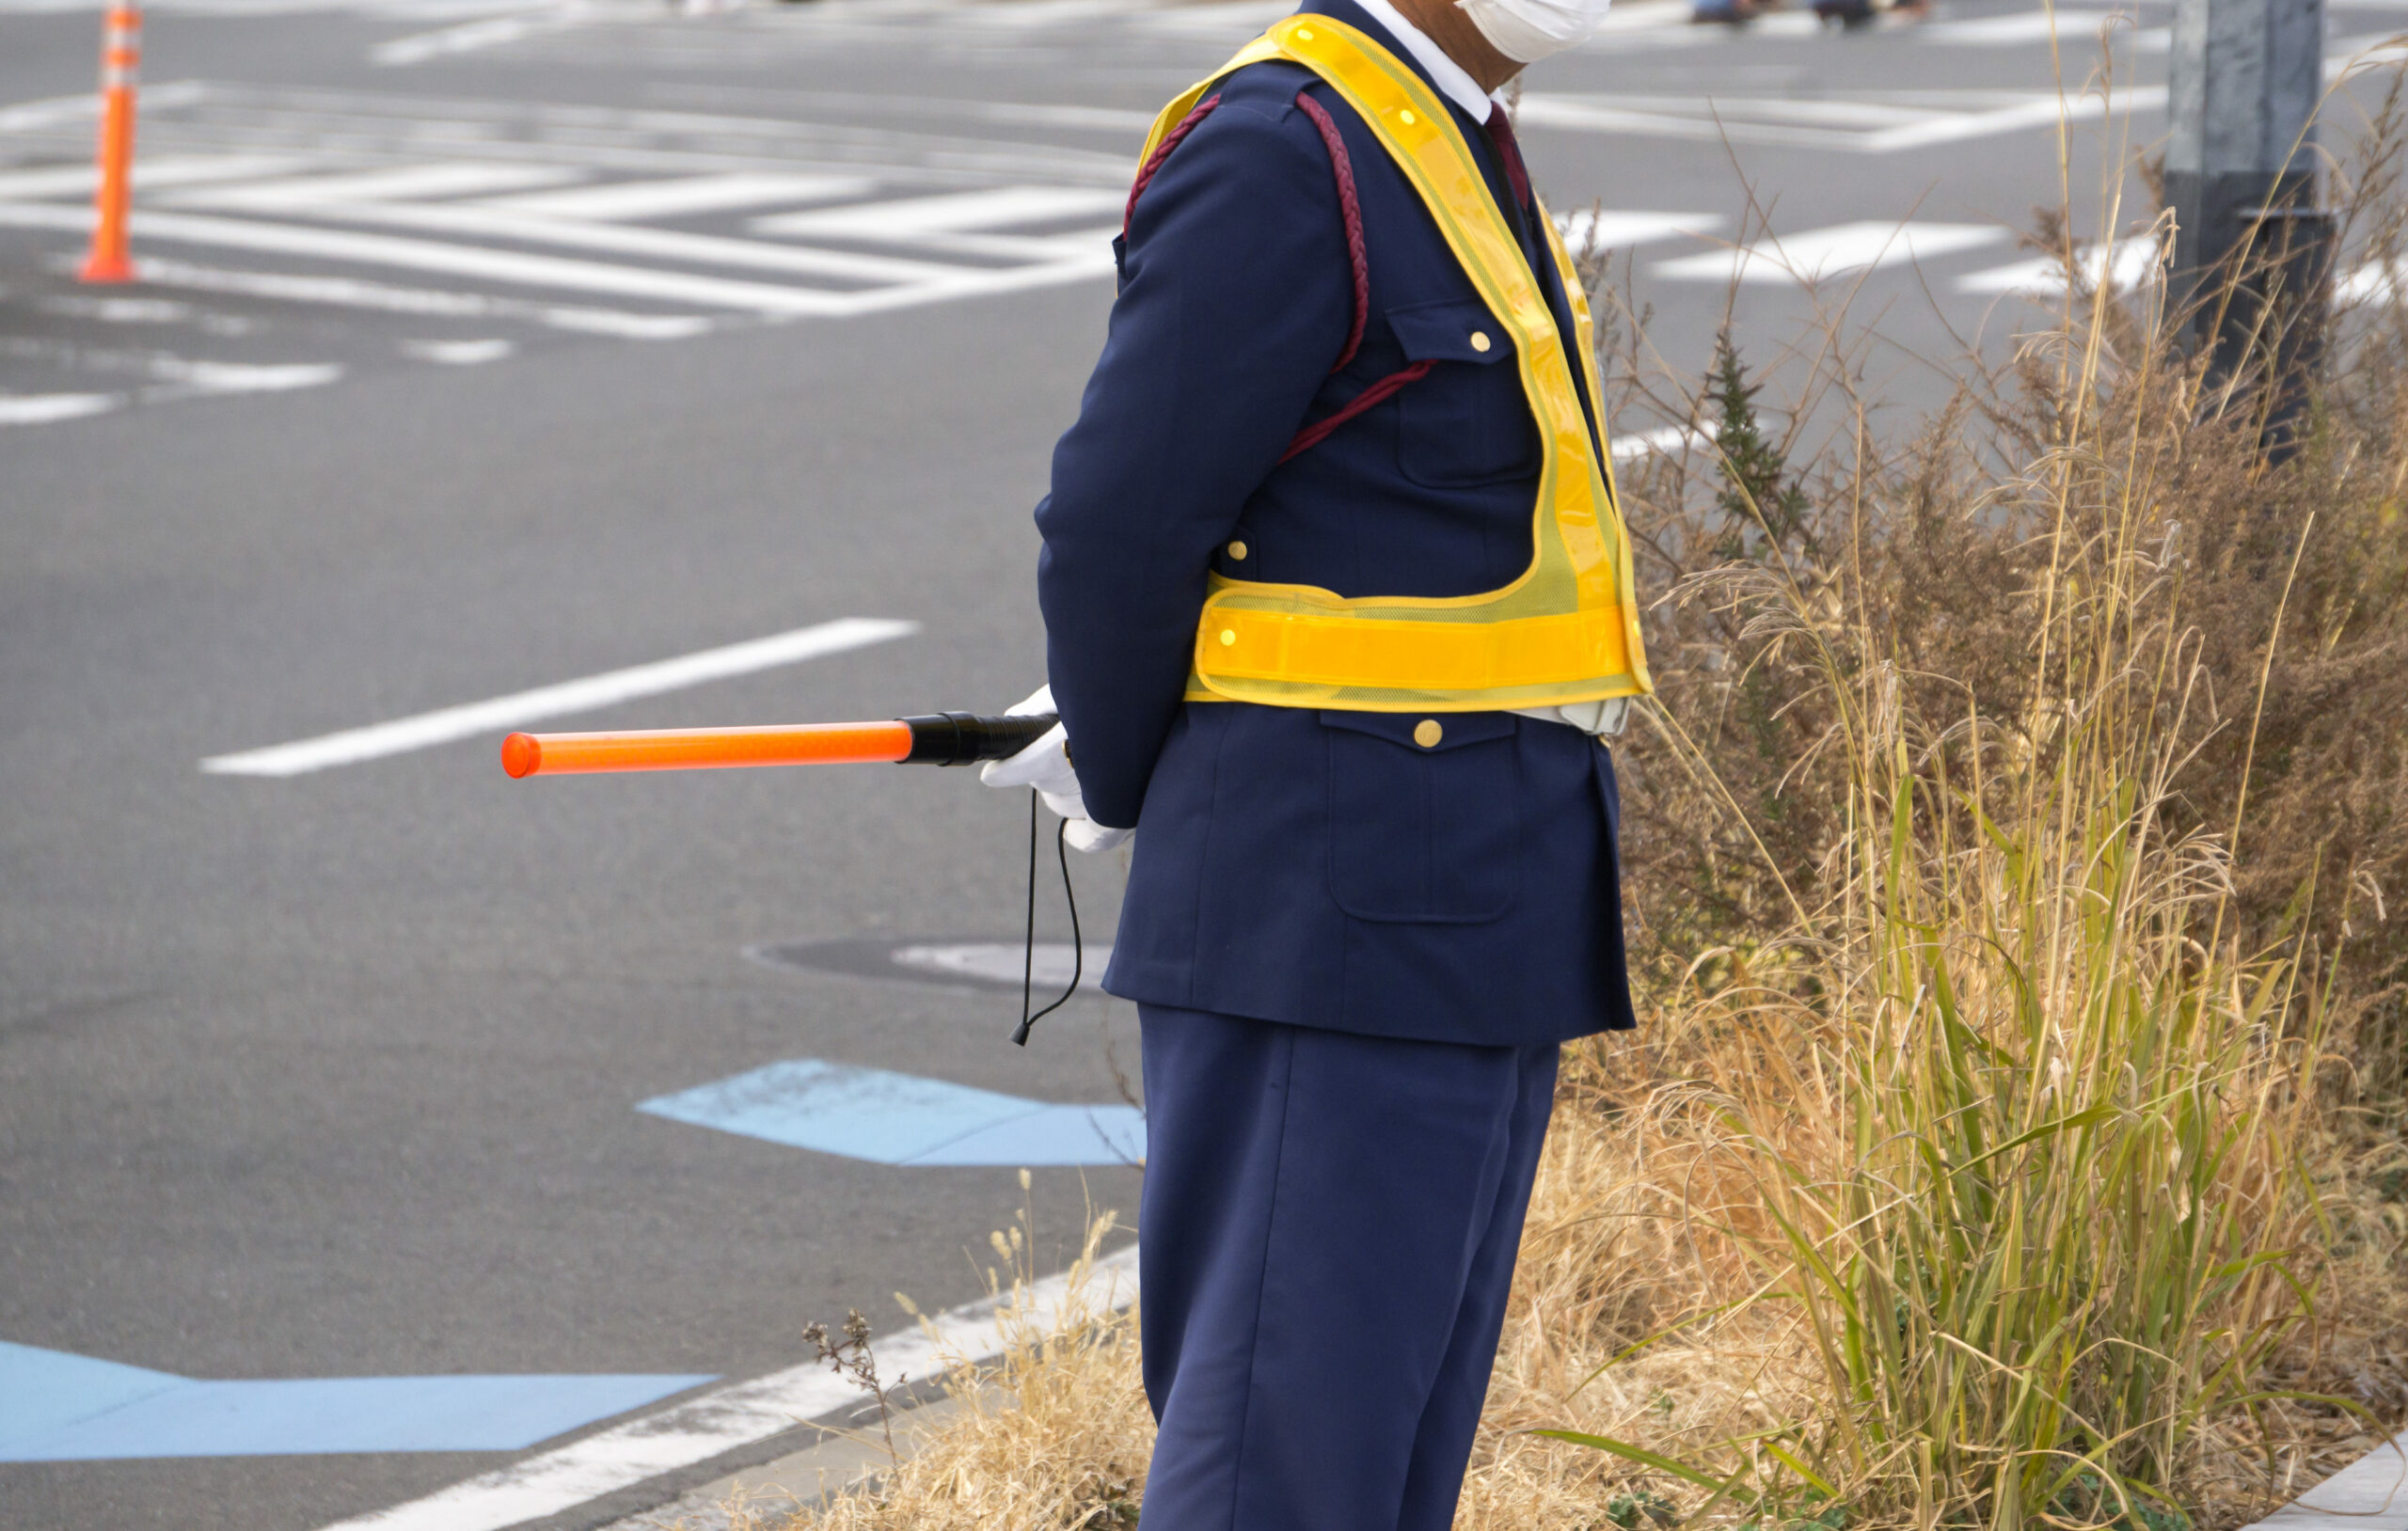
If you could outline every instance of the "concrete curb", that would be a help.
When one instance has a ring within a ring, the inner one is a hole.
[[[738,1508],[751,1517],[776,1521],[814,1508],[888,1468],[890,1463],[874,1412],[846,1427],[823,1427],[823,1438],[800,1451],[723,1476],[656,1507],[611,1523],[597,1531],[731,1531]],[[892,1422],[896,1460],[910,1458],[928,1439],[950,1425],[962,1411],[959,1398],[943,1397],[896,1411]]]
[[[2299,1499],[2252,1525],[2244,1531],[2408,1531],[2408,1433],[2404,1433],[2305,1492]]]
[[[539,1525],[556,1531],[625,1523],[629,1514],[685,1497],[697,1482],[709,1487],[732,1470],[768,1460],[778,1463],[819,1450],[829,1435],[849,1427],[863,1400],[860,1388],[821,1363],[805,1363],[770,1374],[722,1384],[410,1502],[339,1523],[322,1531],[493,1531]],[[963,1305],[874,1341],[881,1373],[927,1385],[946,1370],[948,1358],[986,1359],[1005,1348],[1000,1311],[1015,1300],[1035,1323],[1051,1324],[1072,1296],[1072,1271],[1063,1271],[1018,1289]],[[1098,1305],[1119,1309],[1137,1299],[1136,1247],[1133,1244],[1096,1259],[1085,1273]],[[810,1444],[798,1454],[786,1444],[799,1439]]]

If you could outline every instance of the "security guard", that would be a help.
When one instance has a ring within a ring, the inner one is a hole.
[[[1607,454],[1587,304],[1492,92],[1529,62],[1593,32],[1605,0],[1308,0],[1157,120],[1129,205],[1109,338],[1038,512],[1051,692],[1063,727],[988,776],[1044,791],[1084,849],[1138,831],[1106,989],[1138,1003],[1149,1144],[1140,1219],[1145,1386],[1161,1428],[1142,1509],[1144,1531],[1441,1531],[1450,1524],[1492,1365],[1562,1040],[1633,1024],[1621,937],[1614,767],[1599,738],[1649,685]]]

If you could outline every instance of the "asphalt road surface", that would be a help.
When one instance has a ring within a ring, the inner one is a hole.
[[[665,1406],[808,1360],[801,1326],[857,1307],[892,1332],[900,1290],[932,1312],[980,1295],[990,1231],[1028,1205],[1039,1274],[1065,1264],[1091,1207],[1134,1206],[1123,1081],[1137,1067],[1129,1007],[1084,994],[1013,1050],[1027,810],[962,773],[880,767],[509,782],[493,748],[508,726],[641,727],[1001,709],[1041,678],[1029,513],[1103,332],[1111,230],[1149,115],[1282,7],[849,0],[686,17],[642,6],[181,0],[149,15],[135,286],[79,286],[98,25],[90,6],[0,0],[0,1526],[308,1531],[421,1499]],[[2007,343],[2041,275],[2015,235],[2059,195],[2057,87],[2091,76],[2105,5],[2048,20],[2029,0],[1963,0],[1931,22],[1844,35],[1782,16],[1736,37],[1685,26],[1680,6],[1633,0],[1594,44],[1533,70],[1520,111],[1537,181],[1579,234],[1627,260],[1665,366],[1694,371],[1726,309],[1751,355],[1771,357],[1837,292],[1880,333],[1867,365],[1907,407],[1932,386],[1919,358]],[[2164,6],[2142,2],[2116,45],[2124,120],[2083,129],[2142,144],[2162,134]],[[540,1524],[597,1525],[779,1443],[768,1439],[554,1504]],[[2337,55],[2408,24],[2404,5],[2331,2]],[[1108,941],[1121,868],[1112,857],[1077,865],[1087,934]],[[1677,420],[1617,419],[1624,451],[1680,450]],[[2069,174],[2087,210],[2099,150],[2081,138]],[[1068,938],[1050,882],[1041,934]]]

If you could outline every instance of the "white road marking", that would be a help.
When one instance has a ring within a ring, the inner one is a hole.
[[[2129,23],[2129,13],[2079,10],[2041,10],[1988,17],[1929,23],[1917,29],[1918,41],[1973,46],[2046,42],[2053,39],[2084,39],[2096,37],[2101,26],[2119,20]]]
[[[2075,259],[2091,287],[2110,282],[2115,291],[2129,291],[2155,278],[2160,271],[2162,242],[2151,237],[2115,241],[2112,247],[2098,243],[2078,249]],[[1966,275],[1953,284],[1959,292],[1978,294],[2025,293],[2051,294],[2066,291],[2066,267],[2058,257],[2045,256]]]
[[[596,186],[479,198],[479,205],[527,214],[587,221],[631,221],[685,216],[763,206],[831,200],[868,196],[876,184],[870,178],[839,175],[732,172],[720,174],[618,182]]]
[[[572,222],[469,203],[402,204],[330,201],[299,207],[271,202],[269,210],[321,220],[376,225],[426,233],[543,244],[650,260],[749,268],[850,281],[886,283],[952,276],[961,268],[897,258],[777,245],[680,230]],[[194,203],[238,210],[251,206],[242,188],[195,194]]]
[[[2408,47],[2398,45],[2398,31],[2362,35],[2341,39],[2328,52],[2323,71],[2327,80],[2337,80],[2364,71],[2396,67],[2408,62]]]
[[[496,17],[388,40],[370,49],[369,60],[379,67],[405,67],[436,58],[519,41],[535,35],[563,29],[586,19],[587,7],[569,3],[551,15]]]
[[[210,156],[166,156],[135,160],[131,186],[137,193],[225,181],[280,174],[301,167],[308,162],[287,156],[217,155]],[[97,171],[91,165],[74,165],[0,173],[0,200],[90,196],[95,189]]]
[[[69,293],[40,298],[36,306],[43,311],[108,324],[189,324],[214,335],[237,335],[248,333],[256,326],[241,317],[197,308],[189,304],[166,299]]]
[[[1725,220],[1718,214],[1603,211],[1592,209],[1555,215],[1567,247],[1576,255],[1586,251],[1623,248],[1683,235],[1703,235],[1721,226]]]
[[[1772,236],[1737,250],[1710,252],[1659,262],[1651,269],[1656,276],[1676,280],[1772,282],[1811,282],[1858,271],[1880,268],[1972,249],[2006,239],[2005,229],[1981,225],[1871,221],[1850,223],[1788,236]]]
[[[545,165],[487,162],[436,162],[351,172],[247,181],[179,191],[155,199],[159,205],[291,213],[325,204],[474,196],[556,186],[585,179],[585,172],[575,168]]]
[[[1532,94],[1524,96],[1516,119],[1533,128],[1885,155],[2066,123],[2077,124],[2164,107],[2166,87],[2144,86],[2113,95],[1981,90],[1888,91],[1814,100],[1758,95],[1671,97]]]
[[[1610,438],[1608,442],[1608,456],[1618,462],[1640,456],[1651,451],[1669,454],[1712,439],[1707,434],[1693,427],[1674,425]]]
[[[830,237],[909,243],[931,235],[991,229],[1014,225],[1120,213],[1126,202],[1126,190],[1043,186],[1014,186],[958,194],[893,200],[844,208],[770,215],[751,220],[752,230],[784,237]]]
[[[2393,302],[2403,292],[2408,291],[2408,260],[2387,264],[2380,261],[2365,263],[2336,285],[2334,301],[2337,307],[2371,302]]]
[[[830,315],[858,311],[843,293],[468,245],[197,214],[135,212],[129,224],[136,246],[147,240],[197,244],[477,277],[518,285],[598,292],[772,314]],[[29,203],[0,203],[0,226],[86,231],[90,214],[83,209]]]
[[[821,1364],[811,1363],[713,1390],[677,1405],[395,1507],[336,1523],[324,1531],[496,1531],[573,1508],[596,1498],[784,1432],[860,1401],[860,1389]],[[929,1379],[955,1358],[987,1359],[1006,1343],[997,1319],[1001,1300],[990,1298],[947,1311],[921,1325],[874,1341],[880,1377]],[[1136,1252],[1133,1246],[1095,1261],[1083,1312],[1124,1308],[1139,1295]],[[1070,1290],[1068,1272],[1034,1282],[1022,1292],[1022,1310],[1040,1332],[1064,1319]]]
[[[42,299],[38,306],[45,311],[117,324],[175,324],[190,318],[193,312],[189,305],[167,300],[123,297],[89,297],[78,293]]]
[[[80,121],[97,119],[101,93],[87,89],[71,95],[24,103],[0,110],[0,134],[37,131]],[[142,106],[152,111],[189,104],[200,98],[201,88],[196,82],[175,82],[143,86],[140,92]],[[79,1],[58,8],[87,10],[92,8]]]
[[[449,366],[477,366],[504,359],[515,354],[516,347],[511,340],[500,339],[446,340],[404,340],[401,346],[404,354],[414,358]]]
[[[715,170],[868,170],[957,184],[964,175],[1015,182],[1039,180],[1125,188],[1130,171],[1126,154],[996,138],[991,132],[956,134],[872,131],[852,124],[814,122],[778,116],[739,116],[718,111],[636,109],[292,87],[268,88],[187,82],[144,88],[145,123],[154,144],[180,131],[204,132],[213,146],[288,152],[294,144],[340,146],[341,153],[398,159],[428,155],[575,165],[629,174],[693,173]],[[163,94],[181,105],[204,105],[211,116],[205,124],[161,111]],[[752,46],[768,33],[737,31],[726,34]],[[81,121],[93,116],[88,93],[82,101]]]
[[[1986,111],[1958,114],[1925,122],[1905,124],[1868,135],[1865,152],[1885,153],[1933,147],[2001,134],[2065,123],[2075,124],[2164,108],[2168,98],[2165,86],[2133,87],[2108,95],[2095,93],[2060,97],[2051,93],[2024,103]]]
[[[891,261],[890,266],[927,272],[921,279],[847,292],[740,280],[470,245],[182,213],[137,212],[130,221],[136,245],[146,240],[205,245],[469,276],[535,287],[593,292],[782,316],[847,317],[948,300],[1007,293],[1110,275],[1114,264],[1107,244],[1082,245],[1060,240],[1039,241],[1048,259],[1042,263],[986,270],[921,262]],[[90,217],[83,209],[38,203],[0,203],[0,226],[85,232]],[[649,235],[657,240],[696,240],[705,236],[528,219],[528,226],[596,234]],[[733,240],[716,240],[717,245],[844,260],[835,253],[786,250]]]
[[[0,395],[0,426],[44,424],[108,412],[122,406],[126,401],[124,395],[103,393],[58,393],[32,395]]]
[[[703,316],[642,314],[618,310],[547,305],[478,293],[398,287],[356,278],[227,270],[143,257],[135,263],[141,282],[190,291],[240,293],[284,301],[422,316],[517,319],[568,331],[645,339],[681,339],[711,330],[717,322]]]
[[[1133,110],[1077,105],[990,103],[969,103],[961,108],[982,120],[1097,130],[1110,133],[1144,134],[1150,130],[1155,114]]]
[[[166,392],[216,395],[291,391],[332,384],[341,378],[345,370],[338,364],[256,364],[198,361],[161,355],[148,359],[147,369],[151,376],[171,387]]]
[[[918,631],[917,623],[886,619],[847,618],[727,646],[285,744],[204,759],[199,767],[209,773],[282,778],[413,751],[545,719],[890,641]]]
[[[59,340],[30,337],[0,337],[0,355],[40,359],[97,371],[139,374],[152,383],[138,393],[146,401],[197,396],[286,391],[322,386],[340,380],[344,371],[340,365],[320,363],[259,364],[198,360],[162,352],[84,349]]]
[[[1526,127],[1649,136],[1862,151],[1870,134],[1956,115],[1950,111],[1858,100],[1793,100],[1777,96],[1659,98],[1626,95],[1595,98],[1562,95],[1525,95],[1516,118]]]

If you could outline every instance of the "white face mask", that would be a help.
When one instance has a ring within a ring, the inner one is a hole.
[[[1610,0],[1455,0],[1491,45],[1508,57],[1527,65],[1585,40],[1601,26]]]

